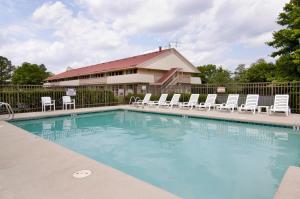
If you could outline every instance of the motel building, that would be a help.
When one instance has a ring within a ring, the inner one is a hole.
[[[55,86],[74,87],[84,85],[109,85],[116,94],[121,95],[125,95],[129,93],[148,93],[150,88],[154,88],[166,89],[178,85],[190,88],[192,85],[201,84],[201,79],[198,77],[193,77],[193,74],[199,73],[196,67],[183,56],[174,48],[164,49],[159,48],[159,50],[154,52],[144,54],[117,60],[74,69],[68,69],[64,72],[50,77],[45,81],[44,86],[50,87]]]

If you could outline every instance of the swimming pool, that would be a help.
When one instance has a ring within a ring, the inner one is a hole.
[[[136,112],[119,110],[113,111],[41,119],[20,121],[13,121],[12,123],[32,133],[59,144],[138,178],[162,188],[184,198],[191,199],[255,199],[271,199],[289,165],[300,165],[300,136],[293,133],[292,129],[277,127],[195,118],[187,118],[176,116]]]

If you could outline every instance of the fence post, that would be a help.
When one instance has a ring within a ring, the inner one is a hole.
[[[17,85],[17,92],[18,90],[17,95],[17,99],[16,108],[20,102],[20,94],[19,85]]]
[[[107,86],[105,84],[104,89],[104,106],[106,106],[106,88]]]
[[[271,92],[272,100],[274,96],[273,87],[274,85],[272,81],[271,86]]]

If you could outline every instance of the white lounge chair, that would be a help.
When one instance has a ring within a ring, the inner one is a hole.
[[[138,106],[143,106],[147,105],[150,101],[151,96],[152,94],[151,93],[147,93],[144,97],[144,99],[143,100],[139,100],[133,103],[133,105]]]
[[[68,105],[72,106],[73,105],[74,110],[75,108],[75,99],[71,99],[71,97],[69,96],[64,96],[62,97],[63,103],[63,110],[66,109],[67,111]]]
[[[167,99],[168,95],[169,94],[161,94],[161,95],[158,101],[149,101],[148,105],[151,106],[155,106],[155,105],[159,106],[165,103]]]
[[[254,115],[258,107],[258,105],[259,95],[249,94],[248,93],[245,104],[242,104],[238,109],[239,112],[248,111],[252,111]]]
[[[205,102],[203,103],[199,103],[201,104],[196,105],[196,109],[197,107],[200,111],[200,109],[204,109],[208,108],[209,111],[213,105],[214,107],[216,99],[217,95],[218,94],[208,94]]]
[[[172,97],[171,101],[167,101],[164,103],[158,106],[165,106],[171,108],[173,108],[175,106],[179,106],[179,101],[181,94],[174,94]]]
[[[187,102],[183,102],[179,104],[179,107],[182,108],[188,108],[192,109],[194,106],[198,104],[198,102],[199,94],[192,94],[190,97],[189,101]]]
[[[42,112],[46,111],[46,107],[49,106],[50,108],[50,112],[51,110],[52,105],[54,110],[55,110],[55,100],[51,100],[51,97],[41,97],[42,105]]]
[[[288,103],[289,105],[289,95],[275,95],[274,105],[271,106],[270,111],[270,115],[273,112],[284,112],[287,117],[290,113],[291,112]]]
[[[229,94],[227,100],[227,102],[226,103],[219,106],[218,109],[219,110],[231,110],[231,112],[235,111],[233,110],[238,107],[238,104],[239,94]]]

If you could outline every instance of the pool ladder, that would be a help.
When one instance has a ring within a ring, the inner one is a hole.
[[[300,134],[300,123],[295,123],[293,126],[293,130],[295,131],[299,131]]]
[[[141,99],[139,97],[131,96],[130,101],[129,99],[129,104],[133,104],[133,103],[138,101],[139,100]]]
[[[3,107],[5,107],[8,113],[8,118],[6,119],[13,119],[14,117],[14,112],[10,104],[4,102],[0,102],[0,108]]]

